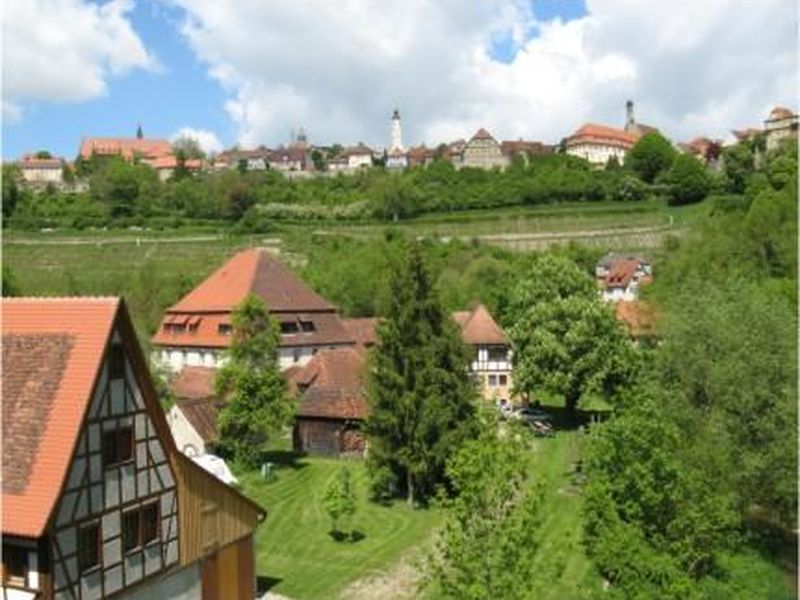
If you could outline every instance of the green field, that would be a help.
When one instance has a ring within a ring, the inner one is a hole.
[[[273,584],[272,591],[294,598],[331,598],[355,580],[392,566],[398,559],[424,544],[442,521],[443,513],[436,510],[413,510],[402,502],[389,507],[367,501],[366,471],[362,460],[341,461],[307,456],[290,462],[288,453],[283,453],[283,460],[278,460],[277,480],[265,483],[259,474],[247,474],[242,479],[244,492],[268,509],[268,518],[258,531],[256,538],[258,575]],[[351,526],[364,537],[356,542],[337,542],[328,534],[332,526],[321,503],[327,486],[344,464],[350,467],[358,497],[358,509]]]
[[[381,574],[389,575],[402,559],[417,556],[429,548],[437,527],[446,517],[441,509],[411,509],[401,502],[388,508],[368,501],[366,471],[362,461],[301,457],[285,452],[272,456],[277,465],[277,479],[269,484],[253,472],[242,477],[243,490],[268,510],[268,519],[257,531],[257,574],[270,584],[270,590],[294,598],[333,598],[355,581]],[[579,433],[565,430],[552,439],[532,440],[534,478],[543,484],[542,532],[535,570],[542,575],[530,584],[538,589],[537,597],[555,600],[578,597],[580,591],[600,586],[600,581],[581,545],[581,498],[579,486],[574,482],[574,469],[579,453]],[[365,537],[356,543],[336,542],[329,536],[330,524],[321,503],[326,487],[343,464],[351,468],[358,493],[358,511],[351,526]]]

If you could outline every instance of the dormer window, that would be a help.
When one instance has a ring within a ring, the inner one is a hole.
[[[310,333],[315,331],[315,327],[313,322],[309,320],[300,320],[300,329],[305,333]]]
[[[232,334],[233,328],[230,323],[220,323],[218,326],[218,334],[228,336]]]
[[[115,342],[111,344],[109,351],[109,379],[118,379],[124,377],[124,364],[125,360],[124,353],[124,349],[121,343]]]
[[[290,322],[281,322],[280,327],[281,334],[286,335],[290,335],[298,333],[300,329],[297,322],[292,321]]]

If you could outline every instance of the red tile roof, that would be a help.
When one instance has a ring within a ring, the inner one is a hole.
[[[312,321],[315,331],[282,335],[280,346],[293,347],[332,344],[353,344],[354,340],[346,331],[332,305],[314,291],[267,251],[262,249],[249,249],[235,255],[167,311],[159,329],[152,339],[155,345],[222,348],[230,346],[231,336],[220,332],[219,325],[231,325],[231,313],[250,292],[264,299],[270,313],[283,322]],[[187,325],[183,331],[166,330],[175,321]]]
[[[609,287],[627,287],[633,277],[639,268],[640,261],[636,259],[625,259],[612,262],[610,266],[608,274],[606,277],[606,285]]]
[[[480,128],[472,137],[470,141],[475,140],[490,140],[494,141],[494,137],[484,128]]]
[[[494,320],[486,307],[482,304],[478,304],[473,310],[465,314],[462,310],[453,314],[453,317],[460,326],[463,340],[468,344],[475,345],[507,345],[509,342],[503,331]]]
[[[101,360],[121,302],[116,298],[18,298],[2,300],[3,364],[2,388],[3,396],[3,462],[2,529],[5,534],[33,537],[41,535],[58,498],[101,365]],[[28,455],[24,465],[15,464],[22,450]]]
[[[195,400],[204,399],[215,397],[214,384],[218,370],[213,368],[192,366],[185,366],[175,377],[170,384],[170,389],[173,395],[179,399]]]
[[[367,358],[366,352],[350,348],[320,350],[309,363],[293,376],[293,380],[301,394],[297,415],[301,417],[331,418],[338,419],[364,419],[367,413],[367,405],[364,392],[364,378]]]
[[[161,156],[145,161],[148,165],[157,170],[162,169],[173,169],[178,167],[178,159],[173,155],[168,155],[166,156]],[[202,167],[202,160],[198,159],[185,159],[184,164],[185,168],[189,170],[200,170]]]
[[[615,311],[617,319],[623,323],[632,337],[639,337],[655,334],[658,320],[658,314],[648,303],[641,301],[618,301],[615,306]]]
[[[566,143],[567,147],[589,142],[600,143],[630,148],[634,145],[638,138],[634,135],[625,132],[624,130],[603,125],[589,123],[584,125],[566,139]]]
[[[502,154],[508,156],[524,153],[528,153],[534,155],[539,155],[552,153],[553,149],[552,147],[535,141],[515,140],[507,140],[500,143]]]
[[[773,108],[769,115],[769,120],[780,120],[794,117],[795,113],[791,110],[785,107],[778,106],[778,107]]]
[[[55,169],[61,169],[64,164],[64,159],[56,157],[50,158],[38,158],[34,155],[27,154],[23,157],[19,164],[20,168],[24,169],[29,168],[40,169],[44,168]]]
[[[377,342],[377,326],[380,322],[380,318],[358,318],[342,319],[342,323],[346,330],[355,341],[365,347],[369,347],[373,345]]]
[[[171,154],[172,150],[170,142],[164,139],[130,138],[85,138],[81,144],[80,153],[83,158],[89,158],[94,154],[103,156],[120,155],[126,160],[132,160],[136,154],[146,158],[154,158]]]

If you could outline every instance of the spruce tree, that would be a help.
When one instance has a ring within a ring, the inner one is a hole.
[[[375,490],[394,481],[396,492],[404,492],[410,504],[426,500],[445,479],[445,464],[475,428],[476,388],[469,374],[469,353],[461,339],[455,323],[442,309],[419,247],[412,244],[391,279],[391,297],[388,317],[378,328],[379,341],[373,354],[368,389],[370,412],[366,425],[370,448],[368,465]]]
[[[293,404],[287,393],[286,384],[279,371],[278,358],[279,328],[277,322],[268,313],[265,303],[257,296],[249,294],[232,314],[233,336],[232,343],[228,353],[228,360],[218,373],[215,384],[217,394],[225,398],[226,402],[219,415],[220,440],[218,446],[222,454],[249,468],[256,467],[270,433],[278,431],[291,421]]]

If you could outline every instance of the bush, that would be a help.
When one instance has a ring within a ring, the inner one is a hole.
[[[667,203],[673,206],[677,206],[695,203],[704,199],[710,190],[711,181],[705,166],[688,154],[680,154],[675,160],[666,178],[671,185]]]

